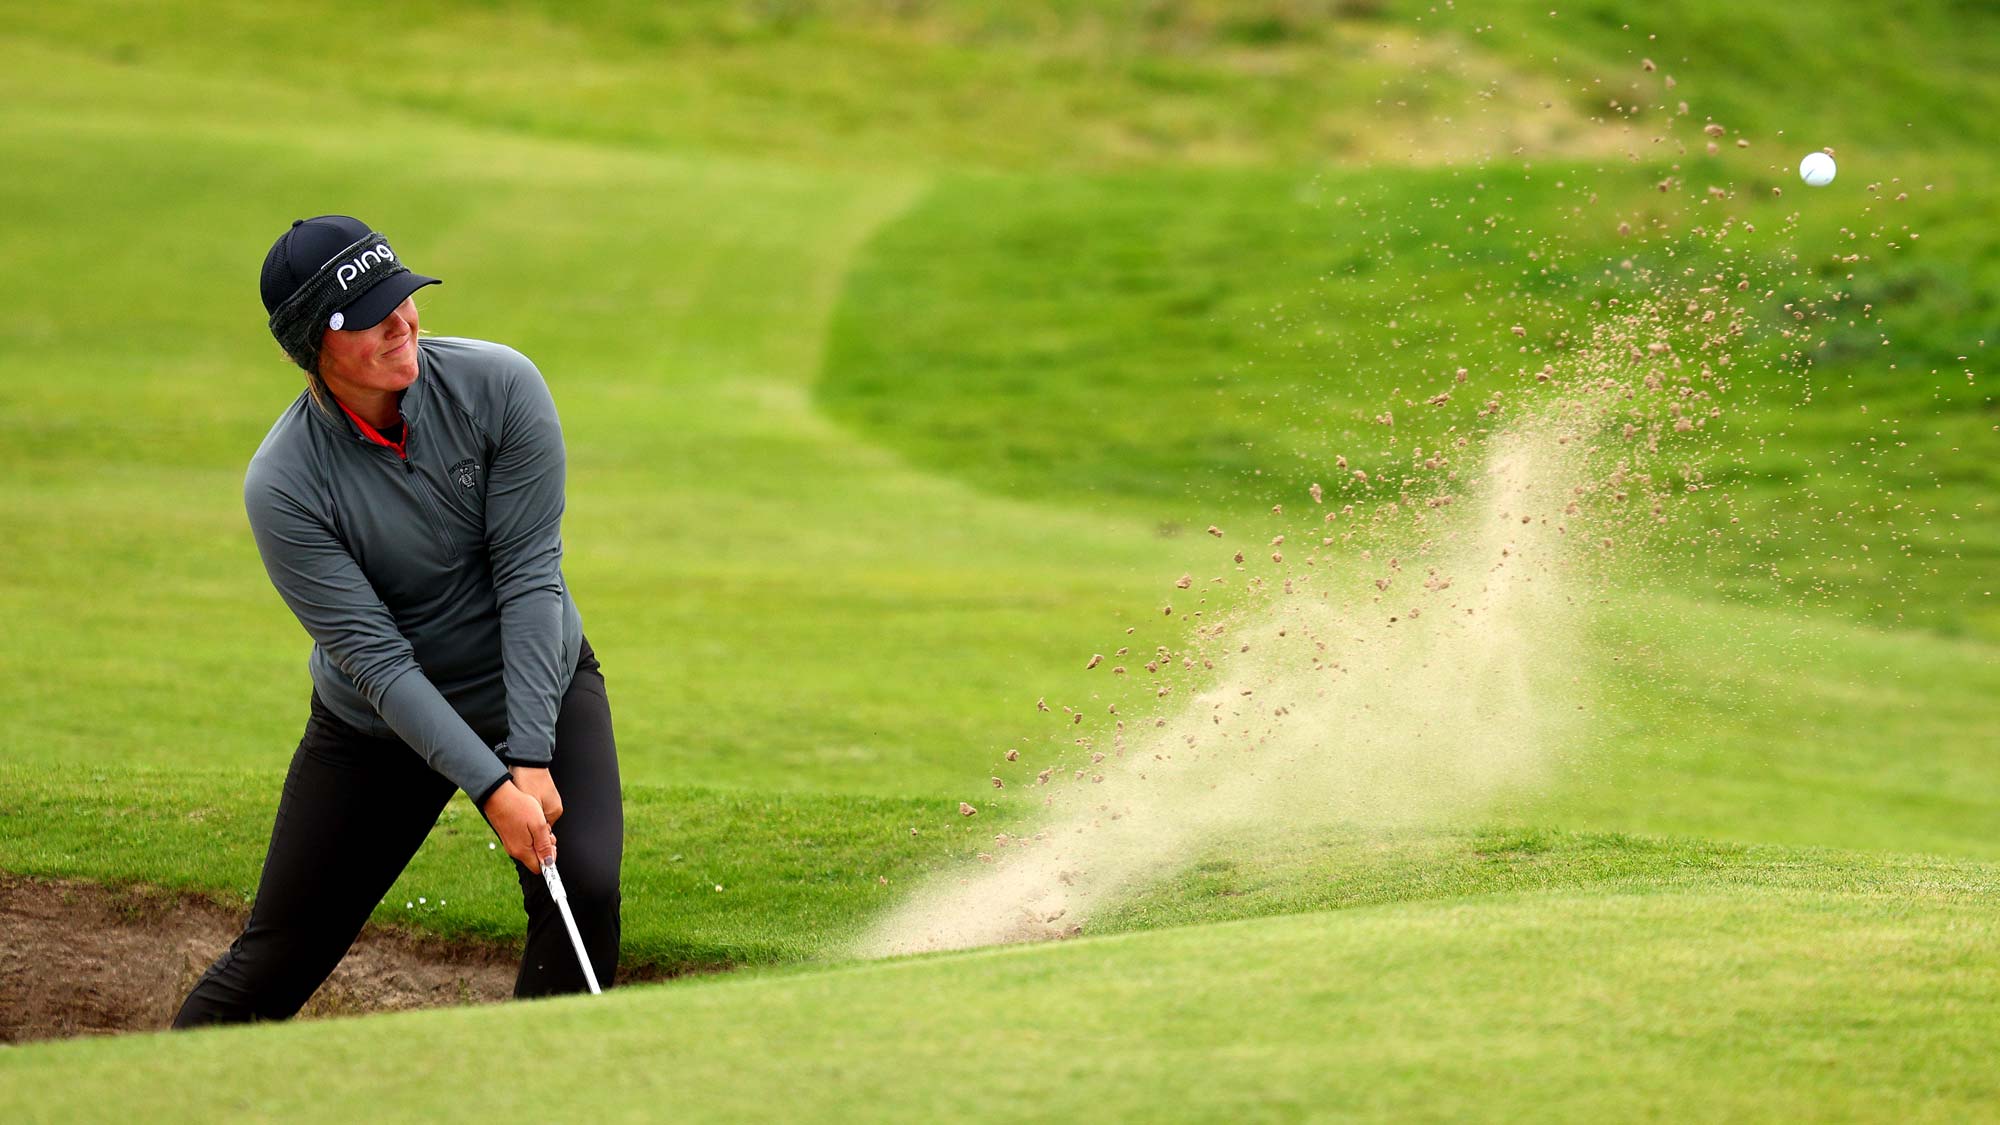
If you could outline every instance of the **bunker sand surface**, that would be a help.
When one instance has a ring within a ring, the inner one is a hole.
[[[166,1029],[190,987],[240,931],[245,914],[190,895],[148,887],[112,888],[81,881],[33,879],[0,873],[0,1043]],[[511,997],[519,953],[500,943],[453,941],[370,926],[365,929],[334,974],[309,1001],[302,1018],[498,1002]]]

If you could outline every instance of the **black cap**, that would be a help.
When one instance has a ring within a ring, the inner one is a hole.
[[[368,225],[350,216],[326,215],[295,221],[275,242],[266,256],[260,279],[261,295],[267,314],[273,312],[303,284],[342,251],[372,233]],[[375,326],[417,289],[442,281],[413,273],[401,273],[363,292],[352,303],[339,309],[342,330],[361,330]]]

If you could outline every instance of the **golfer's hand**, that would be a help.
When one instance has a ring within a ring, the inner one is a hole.
[[[544,861],[554,862],[556,855],[555,839],[540,802],[510,781],[501,785],[487,799],[481,810],[508,854],[538,875]]]
[[[564,813],[560,796],[548,769],[516,765],[509,768],[513,784],[540,802],[546,820],[552,827]]]

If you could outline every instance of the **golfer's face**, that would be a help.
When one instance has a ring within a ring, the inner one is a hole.
[[[321,371],[326,377],[374,390],[399,391],[408,387],[418,376],[418,315],[413,298],[407,298],[379,323],[361,331],[327,330],[322,337]]]

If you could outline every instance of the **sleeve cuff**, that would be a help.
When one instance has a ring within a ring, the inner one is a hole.
[[[494,754],[504,763],[510,766],[525,766],[535,768],[547,768],[552,760],[552,754],[545,752],[539,757],[532,756],[532,752],[519,751],[510,746],[508,740],[502,740],[493,747]]]
[[[474,805],[483,810],[484,804],[499,788],[510,780],[509,774],[503,772],[500,777],[487,786],[473,797]]]

